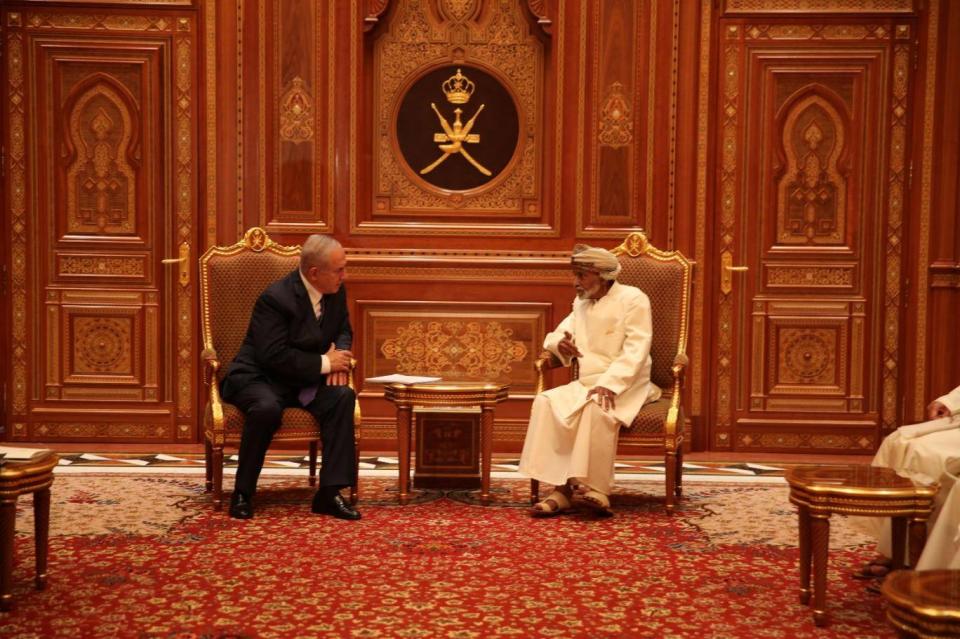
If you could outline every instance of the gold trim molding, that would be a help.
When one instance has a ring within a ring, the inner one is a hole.
[[[791,15],[812,13],[831,14],[874,13],[904,13],[911,14],[916,12],[915,0],[725,0],[724,15],[755,14]]]

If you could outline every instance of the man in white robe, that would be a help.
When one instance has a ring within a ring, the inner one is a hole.
[[[609,514],[609,497],[614,479],[614,463],[620,427],[631,423],[645,403],[659,398],[661,391],[650,381],[652,324],[650,303],[646,294],[634,287],[616,282],[620,267],[615,255],[603,249],[577,244],[571,257],[576,293],[572,311],[544,341],[544,348],[555,354],[567,366],[577,357],[579,365],[579,379],[544,392],[535,397],[519,466],[520,474],[555,485],[553,492],[533,507],[533,515],[555,515],[571,508],[574,498],[601,513]]]
[[[904,426],[885,438],[872,461],[873,466],[892,468],[901,476],[922,484],[940,483],[935,501],[934,510],[928,523],[928,536],[924,550],[914,568],[919,570],[950,569],[960,568],[960,459],[960,386],[949,393],[934,400],[927,408],[929,422]],[[862,521],[862,526],[878,539],[878,551],[883,555],[863,568],[863,577],[882,576],[889,570],[892,551],[891,528],[889,519],[867,518]]]

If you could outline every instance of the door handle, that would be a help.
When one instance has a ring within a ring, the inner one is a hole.
[[[179,258],[166,258],[161,260],[162,264],[166,265],[179,264],[179,283],[185,287],[189,285],[190,281],[190,245],[186,242],[182,242],[179,247]]]
[[[721,255],[721,290],[723,294],[727,294],[731,293],[733,286],[733,272],[745,272],[750,269],[746,266],[734,266],[732,254],[730,251],[724,251]]]

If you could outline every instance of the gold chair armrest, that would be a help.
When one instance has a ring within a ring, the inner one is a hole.
[[[202,380],[204,384],[208,386],[217,381],[217,373],[220,368],[220,362],[217,354],[215,350],[211,348],[206,348],[201,352],[202,372]]]
[[[354,376],[357,363],[357,360],[351,358],[348,373],[348,387],[352,389],[356,393],[355,377]],[[355,399],[354,417],[354,422],[355,430],[359,432],[362,422],[362,415],[359,402],[359,398]]]
[[[544,350],[534,362],[534,366],[536,373],[536,381],[535,392],[538,394],[544,391],[545,385],[545,380],[544,375],[545,371],[563,366],[561,360],[552,352]]]

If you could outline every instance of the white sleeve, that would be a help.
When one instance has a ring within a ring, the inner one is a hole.
[[[543,348],[553,353],[560,359],[564,366],[569,366],[572,358],[564,357],[559,351],[557,346],[564,337],[564,332],[570,332],[574,337],[574,342],[576,340],[573,311],[567,317],[562,320],[555,330],[547,334],[543,343]]]

